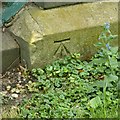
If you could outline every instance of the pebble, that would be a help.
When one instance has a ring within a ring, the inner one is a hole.
[[[24,79],[23,77],[23,81],[26,81],[25,77]]]
[[[11,96],[14,98],[18,98],[18,94],[12,94]]]
[[[15,92],[17,93],[20,93],[20,90],[18,89],[17,88]]]
[[[32,84],[32,81],[30,81],[27,83]]]
[[[14,72],[15,72],[15,69],[11,70]]]
[[[12,78],[10,77],[9,75],[8,79]]]
[[[19,83],[17,84],[16,85],[17,88],[21,88],[22,87]]]
[[[7,91],[2,91],[2,95],[5,96],[7,93]]]
[[[20,83],[22,83],[21,79],[19,82]]]
[[[17,80],[18,79],[19,82],[21,80],[21,76],[18,76]]]
[[[14,74],[15,73],[11,73],[12,77]]]
[[[14,87],[11,91],[12,93],[16,91],[16,89]]]
[[[7,74],[10,75],[10,72],[8,70]]]
[[[22,94],[27,90],[24,89],[20,89],[20,94]]]
[[[5,88],[9,91],[11,88],[11,86],[9,85]]]
[[[21,72],[18,72],[19,75],[21,75]]]

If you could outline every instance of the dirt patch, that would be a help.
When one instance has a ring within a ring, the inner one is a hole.
[[[2,81],[2,91],[0,93],[2,96],[2,114],[4,118],[12,118],[12,117],[14,118],[17,114],[17,106],[24,98],[28,98],[30,97],[32,93],[30,93],[27,86],[29,82],[33,82],[35,81],[35,77],[34,79],[30,74],[30,71],[29,71],[23,67],[21,66],[17,67],[19,68],[13,69],[11,70],[6,72],[5,74],[1,75]]]

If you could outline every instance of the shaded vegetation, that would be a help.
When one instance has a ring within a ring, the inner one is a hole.
[[[65,57],[65,58],[54,61],[51,65],[47,65],[44,69],[39,68],[31,70],[31,73],[35,80],[33,82],[29,82],[26,86],[29,91],[32,95],[30,99],[26,98],[17,106],[19,107],[18,112],[19,116],[23,118],[118,118],[118,88],[119,66],[120,58],[118,55],[118,47],[111,47],[110,44],[111,40],[114,40],[117,36],[111,34],[110,27],[109,23],[106,23],[102,32],[99,37],[98,42],[95,46],[99,47],[99,52],[94,55],[90,61],[80,61],[80,54],[75,53]]]

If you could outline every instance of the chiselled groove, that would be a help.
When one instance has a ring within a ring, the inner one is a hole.
[[[61,46],[61,44],[60,44],[56,51],[54,52],[54,56],[55,55]]]
[[[62,57],[63,56],[63,52],[67,52],[65,53],[70,54],[69,50],[67,48],[64,44],[64,43],[60,41],[59,43],[58,41],[56,42],[60,44],[59,45],[57,49],[54,53],[55,56],[58,52],[60,49],[60,56]],[[66,41],[66,40],[65,39],[65,41]]]
[[[66,42],[70,41],[70,38],[65,38],[67,39],[57,40],[59,41],[54,41],[54,43]]]
[[[66,46],[62,43],[63,46],[67,53],[70,54],[70,53]]]

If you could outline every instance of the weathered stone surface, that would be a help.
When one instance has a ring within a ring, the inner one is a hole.
[[[118,3],[112,2],[95,2],[97,3],[92,3],[80,4],[67,7],[58,8],[46,10],[41,10],[38,8],[33,6],[29,6],[27,10],[25,10],[21,15],[20,13],[19,18],[10,29],[16,37],[21,47],[21,61],[23,61],[23,63],[27,63],[29,68],[36,67],[42,67],[56,59],[61,57],[70,53],[79,52],[81,53],[81,58],[85,59],[89,59],[95,52],[96,48],[92,45],[97,42],[98,37],[101,32],[103,28],[104,27],[102,27],[105,22],[110,22],[111,26],[111,30],[113,34],[117,34],[118,32]],[[117,38],[116,41],[112,43],[117,46]]]
[[[5,72],[8,68],[15,67],[13,66],[18,65],[19,61],[19,47],[17,43],[11,35],[6,31],[7,32],[2,33],[2,41],[1,39],[2,49],[0,51],[0,56],[2,56],[2,60],[1,58],[2,62],[2,66],[1,64],[0,68],[2,68],[1,72],[0,70],[0,73]]]
[[[15,93],[11,95],[13,98],[18,98],[18,94],[15,94]]]
[[[45,1],[41,2],[35,2],[35,4],[45,9],[58,7],[61,6],[70,5],[78,3],[79,2],[48,2]]]

